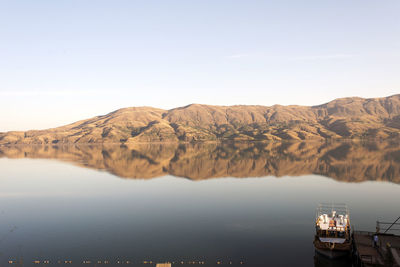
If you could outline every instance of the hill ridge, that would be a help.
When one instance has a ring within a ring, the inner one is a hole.
[[[109,113],[58,127],[45,130],[15,131],[0,133],[0,144],[45,144],[68,143],[126,143],[149,142],[180,142],[220,140],[293,140],[326,139],[376,138],[381,139],[400,137],[400,94],[380,98],[367,98],[353,97],[339,98],[317,106],[281,105],[266,106],[258,105],[244,105],[222,106],[199,104],[195,103],[167,110],[145,106],[122,108]]]

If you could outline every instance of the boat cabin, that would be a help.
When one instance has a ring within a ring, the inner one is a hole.
[[[349,213],[347,207],[327,205],[320,205],[317,210],[316,223],[316,231],[318,236],[324,238],[341,238],[348,239],[350,236],[350,224]]]

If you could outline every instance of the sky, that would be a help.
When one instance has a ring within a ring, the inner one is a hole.
[[[193,103],[220,105],[248,104],[267,105],[279,104],[318,105],[340,97],[358,96],[363,97],[382,97],[400,93],[400,0],[349,0],[323,1],[319,0],[239,1],[233,0],[203,1],[75,0],[0,0],[0,131],[40,129],[58,126],[131,106],[150,106],[168,109]]]

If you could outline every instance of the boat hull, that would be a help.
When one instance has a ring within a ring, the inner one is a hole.
[[[351,242],[338,243],[326,242],[321,242],[317,236],[314,241],[314,245],[316,252],[324,256],[332,259],[344,257],[350,255],[351,249]]]

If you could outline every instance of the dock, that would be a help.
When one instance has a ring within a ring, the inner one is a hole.
[[[355,266],[359,267],[382,266],[387,266],[400,267],[400,236],[392,234],[381,233],[361,231],[354,231],[353,236],[353,246]],[[374,237],[376,234],[378,238],[378,241],[375,247],[374,241]]]

